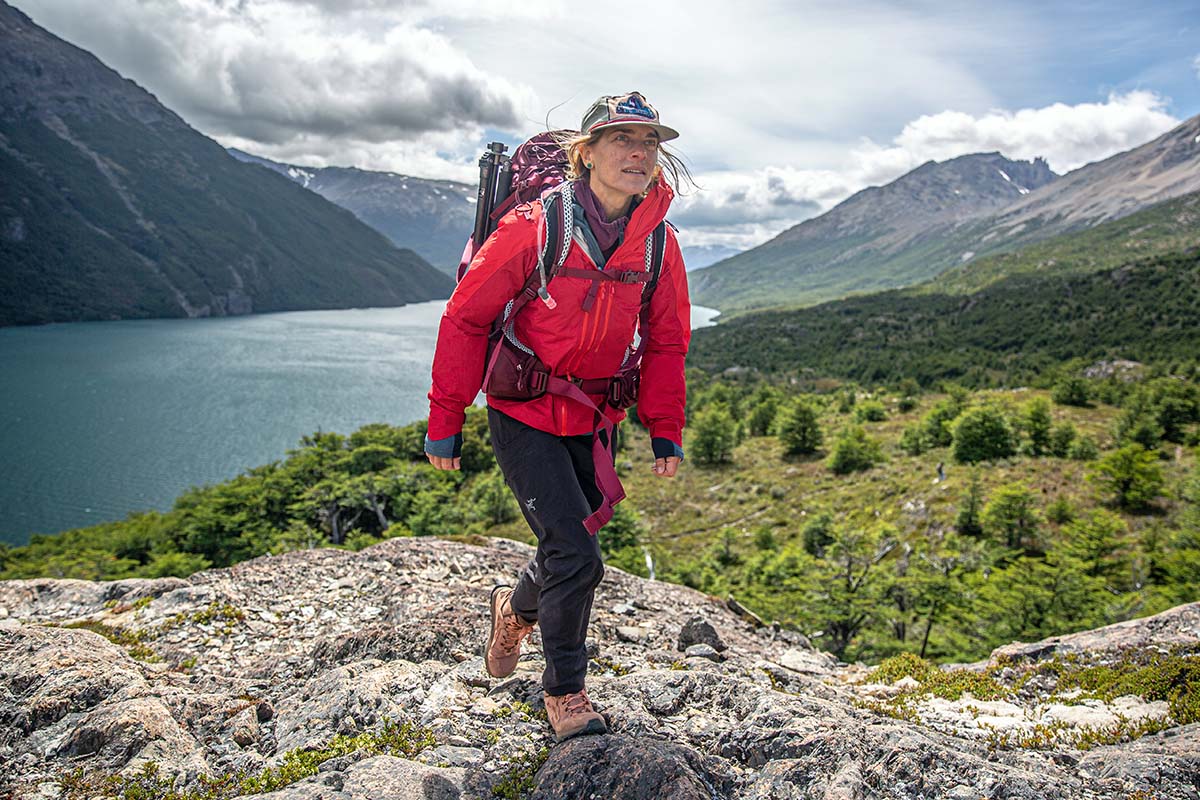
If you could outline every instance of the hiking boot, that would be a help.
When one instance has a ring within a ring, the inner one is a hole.
[[[603,734],[608,732],[605,720],[594,708],[584,689],[579,692],[558,696],[545,695],[544,700],[548,718],[554,732],[556,742],[561,742],[572,737],[583,734]]]
[[[511,609],[512,587],[498,586],[492,590],[490,604],[491,627],[484,654],[486,671],[493,677],[500,678],[506,677],[514,671],[520,658],[521,641],[533,630],[534,624],[524,620]]]

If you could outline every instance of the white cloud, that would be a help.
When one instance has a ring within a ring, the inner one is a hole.
[[[887,147],[866,139],[846,154],[836,169],[816,170],[775,167],[754,171],[701,174],[698,179],[703,189],[694,196],[679,199],[674,216],[685,226],[680,238],[687,244],[722,244],[735,247],[750,247],[805,219],[825,211],[864,187],[888,183],[929,160],[941,161],[971,153],[998,151],[1015,161],[1045,157],[1053,170],[1061,174],[1145,143],[1177,125],[1179,121],[1165,111],[1166,100],[1152,92],[1136,91],[1109,97],[1105,103],[1058,104],[1014,111],[995,110],[979,116],[953,111],[923,116],[907,124]]]
[[[997,110],[978,116],[952,111],[923,116],[906,125],[890,146],[882,147],[868,140],[852,152],[864,177],[871,182],[886,182],[930,159],[939,161],[969,153],[998,151],[1010,158],[1027,160],[1039,156],[1046,158],[1052,169],[1061,174],[1149,141],[1180,122],[1165,110],[1168,100],[1152,92],[1139,90],[1109,97],[1105,103],[1056,104],[1013,112]]]
[[[533,91],[526,86],[483,72],[443,34],[408,21],[415,7],[363,0],[272,1],[249,3],[214,0],[111,0],[101,15],[85,0],[33,0],[34,20],[100,56],[105,62],[148,88],[189,122],[215,138],[263,152],[305,154],[310,162],[326,156],[342,163],[373,148],[387,153],[364,158],[359,166],[374,167],[419,153],[422,166],[436,168],[438,151],[451,156],[464,137],[477,142],[485,127],[509,131],[519,127]]]

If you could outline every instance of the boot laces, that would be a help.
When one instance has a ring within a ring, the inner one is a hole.
[[[564,708],[567,715],[574,715],[593,711],[592,705],[585,691],[582,691],[568,695],[564,704]]]
[[[510,651],[519,645],[522,638],[531,630],[532,626],[526,623],[510,607],[508,615],[502,612],[502,627],[499,645],[504,651]]]

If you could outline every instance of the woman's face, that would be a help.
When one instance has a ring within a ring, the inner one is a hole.
[[[589,185],[606,207],[618,206],[645,192],[654,176],[658,155],[659,137],[653,129],[639,124],[605,130],[595,144],[585,147],[583,152],[585,163],[591,163]]]

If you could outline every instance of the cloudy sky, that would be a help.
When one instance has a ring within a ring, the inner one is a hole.
[[[679,202],[671,218],[683,226],[684,243],[747,247],[835,204],[863,187],[885,183],[928,160],[997,149],[1012,158],[1044,157],[1061,173],[1147,141],[1200,111],[1200,6],[1193,0],[1166,2],[928,2],[661,0],[645,4],[509,0],[104,0],[14,0],[38,24],[91,52],[147,89],[199,130],[223,143],[282,161],[316,166],[345,165],[472,182],[479,150],[491,138],[515,143],[546,127],[576,127],[581,113],[599,95],[640,89],[682,135],[677,144],[702,188]]]

